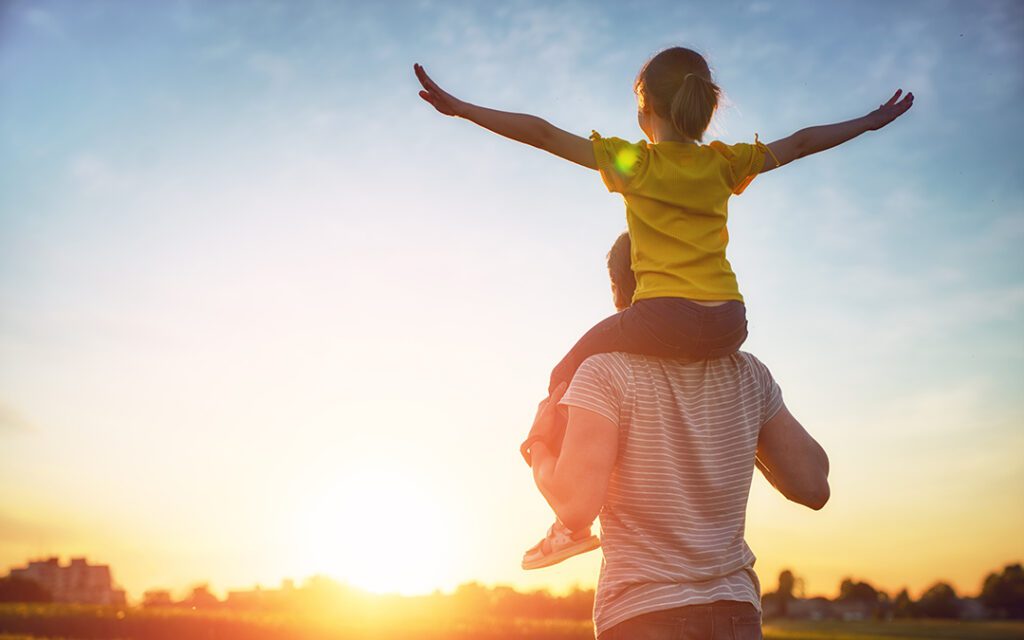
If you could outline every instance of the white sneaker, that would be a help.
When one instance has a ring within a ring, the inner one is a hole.
[[[521,567],[526,570],[536,569],[551,566],[572,557],[600,547],[600,541],[598,537],[590,534],[590,529],[574,534],[557,520],[549,529],[546,537],[524,554]]]

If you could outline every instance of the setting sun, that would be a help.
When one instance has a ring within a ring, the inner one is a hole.
[[[445,586],[441,581],[447,577],[452,555],[449,516],[422,484],[393,470],[346,472],[334,485],[315,495],[297,518],[296,544],[303,549],[302,563],[312,572],[321,572],[350,585],[376,593],[394,592],[408,595],[426,593]]]

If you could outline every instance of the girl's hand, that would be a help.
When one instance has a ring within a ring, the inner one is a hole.
[[[900,100],[899,98],[902,93],[902,89],[898,89],[890,100],[868,115],[871,125],[869,130],[877,130],[887,125],[911,108],[914,97],[912,93],[908,93]]]
[[[597,165],[591,141],[564,131],[537,117],[531,115],[494,110],[461,101],[443,90],[429,77],[421,65],[414,63],[414,71],[423,88],[418,95],[444,115],[461,117],[495,133],[546,151],[585,167],[597,170]]]
[[[434,107],[437,111],[445,115],[452,116],[459,116],[464,103],[440,88],[427,74],[422,66],[417,63],[414,66],[414,71],[424,90],[419,92],[419,96]]]

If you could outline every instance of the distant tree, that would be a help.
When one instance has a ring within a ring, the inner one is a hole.
[[[855,606],[871,617],[879,617],[883,609],[883,600],[886,605],[889,597],[866,582],[858,582],[846,577],[841,583],[839,596],[835,602]]]
[[[779,609],[777,614],[782,617],[787,617],[789,612],[789,604],[794,598],[793,593],[796,581],[794,574],[788,569],[781,572],[779,576],[777,593]]]
[[[159,589],[145,591],[143,597],[143,606],[148,607],[171,606],[173,602],[170,591]]]
[[[878,599],[878,591],[867,582],[857,582],[848,578],[842,581],[840,587],[840,594],[837,600],[845,602],[854,601],[852,602],[877,603]]]
[[[593,607],[594,603],[595,591],[591,589],[582,589],[576,588],[569,594],[561,599],[561,606],[565,617],[572,619],[589,620],[592,616]]]
[[[875,618],[887,620],[893,618],[893,601],[888,594],[883,591],[877,591],[877,603],[875,611]]]
[[[52,596],[50,592],[33,580],[10,576],[0,579],[0,602],[52,602]]]
[[[490,612],[491,606],[491,593],[487,588],[477,582],[461,583],[456,589],[454,595],[454,600],[459,610],[483,615]]]
[[[917,609],[916,604],[910,597],[908,591],[904,588],[896,596],[892,603],[892,611],[895,618],[910,618],[917,617]]]
[[[939,582],[932,586],[922,595],[917,604],[917,609],[924,617],[933,618],[959,618],[960,606],[960,601],[951,585],[943,582]]]
[[[997,617],[1019,619],[1024,618],[1024,569],[1020,563],[1006,566],[1000,574],[992,573],[985,578],[980,597],[981,602]]]
[[[202,584],[194,587],[188,598],[182,602],[183,605],[191,607],[195,609],[215,607],[220,604],[219,599],[211,593],[207,584]]]

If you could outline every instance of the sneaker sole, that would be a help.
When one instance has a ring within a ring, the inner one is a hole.
[[[600,539],[596,536],[589,537],[560,550],[530,561],[524,560],[521,565],[524,570],[529,570],[547,567],[561,562],[573,556],[588,552],[600,547]]]

